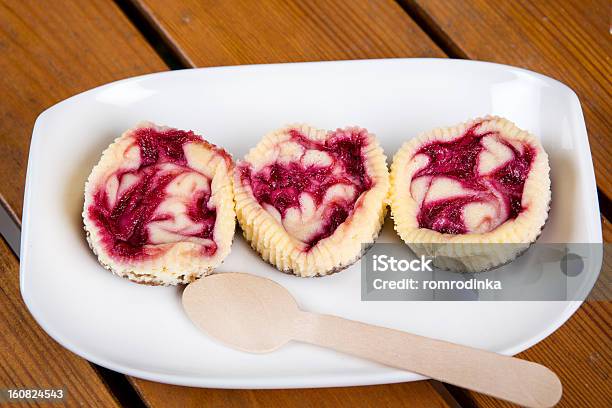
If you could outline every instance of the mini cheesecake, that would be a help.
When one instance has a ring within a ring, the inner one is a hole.
[[[378,235],[386,212],[386,200],[389,182],[385,156],[375,137],[364,129],[350,128],[328,131],[315,129],[305,125],[288,126],[269,134],[238,163],[234,172],[234,186],[237,217],[245,237],[262,258],[282,271],[304,277],[321,276],[344,269],[359,259],[365,246],[372,244]]]
[[[442,268],[465,272],[476,272],[490,269],[511,261],[528,248],[538,237],[547,219],[551,196],[548,157],[537,138],[505,119],[497,117],[487,117],[452,127],[434,129],[406,142],[395,155],[391,169],[391,212],[397,232],[416,254],[436,257],[433,264]]]
[[[93,169],[86,184],[83,217],[88,243],[103,266],[118,275],[140,283],[156,285],[172,285],[190,282],[203,275],[210,273],[229,254],[235,227],[235,217],[231,176],[233,168],[231,157],[223,150],[211,144],[192,132],[144,123],[118,137],[104,152],[99,162]]]

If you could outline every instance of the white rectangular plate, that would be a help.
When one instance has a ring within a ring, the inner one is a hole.
[[[403,142],[424,130],[490,114],[503,115],[541,138],[551,160],[553,188],[552,210],[540,242],[601,242],[601,230],[592,163],[583,116],[577,96],[566,86],[542,75],[509,66],[457,60],[397,59],[230,67],[176,71],[148,75],[108,84],[65,100],[42,113],[36,122],[32,138],[23,216],[21,289],[25,302],[40,325],[62,345],[93,362],[117,371],[155,381],[193,386],[239,388],[277,388],[358,385],[416,380],[421,377],[304,344],[292,343],[272,354],[256,355],[231,350],[206,337],[187,320],[180,307],[181,288],[141,286],[112,275],[98,264],[85,240],[81,217],[84,182],[106,146],[125,130],[144,120],[194,131],[240,158],[267,133],[288,123],[303,122],[328,130],[355,124],[367,128],[378,136],[389,159]],[[332,314],[513,355],[545,338],[568,319],[581,302],[360,302],[360,264],[326,278],[302,279],[282,274],[263,262],[239,236],[220,271],[243,271],[272,278],[289,289],[304,309]],[[400,242],[387,223],[381,237],[386,242]]]

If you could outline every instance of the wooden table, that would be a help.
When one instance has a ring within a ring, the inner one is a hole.
[[[209,1],[122,0],[60,1],[0,0],[0,93],[0,231],[7,241],[0,240],[0,330],[0,387],[66,387],[68,405],[177,407],[188,406],[367,406],[480,407],[501,405],[491,398],[431,381],[366,387],[269,391],[197,389],[159,384],[128,377],[97,367],[60,347],[36,325],[20,298],[18,282],[18,259],[7,244],[14,244],[20,221],[29,141],[35,117],[47,107],[67,97],[103,83],[145,73],[179,68],[261,63],[396,57],[446,57],[485,60],[517,65],[557,78],[572,87],[579,95],[585,113],[596,174],[605,242],[612,242],[611,210],[612,180],[609,161],[612,154],[611,64],[612,46],[609,31],[610,2],[606,0],[520,0],[516,1],[366,0],[338,1],[320,0],[292,1],[269,0],[257,2],[247,0]],[[560,406],[611,406],[610,368],[611,358],[610,302],[585,302],[575,315],[552,336],[518,356],[549,366],[559,374],[566,390]]]

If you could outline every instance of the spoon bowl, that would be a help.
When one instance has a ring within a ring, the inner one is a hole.
[[[220,273],[198,280],[187,286],[182,295],[183,307],[191,321],[210,336],[230,346],[240,350],[255,353],[262,353],[274,351],[286,343],[292,338],[294,323],[300,311],[295,300],[285,288],[271,280],[243,273]]]

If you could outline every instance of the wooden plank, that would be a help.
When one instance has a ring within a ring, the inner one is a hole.
[[[127,77],[167,69],[163,62],[111,0],[96,0],[92,1],[66,0],[43,6],[36,0],[21,1],[0,1],[0,49],[2,53],[0,60],[0,92],[2,96],[0,107],[0,196],[17,219],[21,217],[22,201],[30,137],[35,118],[42,111],[55,103],[72,95],[104,83]]]
[[[610,61],[612,46],[610,39],[610,2],[606,0],[560,0],[556,1],[508,0],[491,2],[487,0],[451,0],[439,1],[417,0],[402,0],[412,10],[424,20],[450,49],[460,55],[471,59],[491,61],[519,66],[540,72],[564,82],[576,91],[582,103],[590,136],[590,145],[596,172],[598,186],[608,197],[612,197],[612,176],[609,159],[612,155],[612,114],[612,82],[612,65]]]
[[[0,387],[5,388],[64,388],[66,397],[64,402],[69,406],[82,406],[85,402],[88,406],[103,407],[119,407],[118,403],[89,363],[68,351],[53,340],[41,329],[31,316],[21,298],[19,286],[19,263],[4,241],[0,237],[0,334]]]
[[[444,55],[395,2],[390,1],[327,1],[289,2],[277,0],[258,2],[243,0],[218,2],[191,0],[169,3],[162,0],[137,0],[136,4],[148,17],[189,66],[208,66],[322,60],[397,57],[443,57]],[[208,405],[239,406],[248,405],[271,406],[326,406],[345,405],[368,406],[372,405],[445,406],[444,401],[428,382],[371,387],[268,391],[196,389],[157,384],[134,378],[133,383],[149,406],[199,406],[204,402]]]
[[[138,380],[134,382],[147,405],[151,407],[182,407],[186,408],[203,406],[220,407],[309,407],[333,408],[338,407],[412,407],[419,408],[448,407],[447,402],[433,390],[430,382],[422,381],[409,383],[373,386],[333,388],[279,390],[240,390],[202,389],[163,385],[142,380]]]
[[[361,0],[347,2],[339,0],[290,1],[278,0],[269,0],[254,2],[248,0],[212,1],[188,0],[169,3],[163,0],[133,0],[180,54],[189,66],[208,66],[264,63],[397,57],[443,57],[444,55],[395,2],[388,0],[367,1]]]

